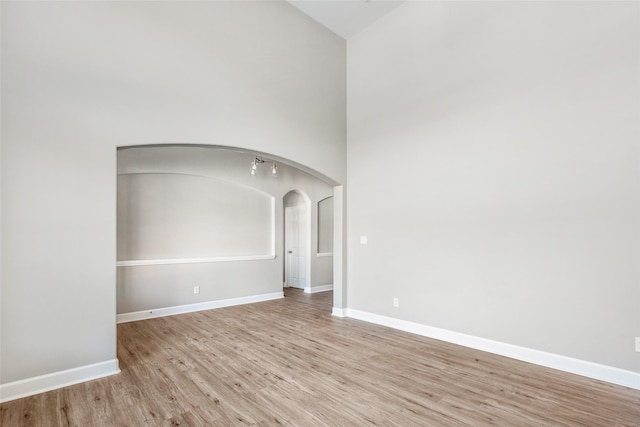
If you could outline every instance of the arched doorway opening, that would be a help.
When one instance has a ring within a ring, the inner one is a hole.
[[[322,181],[327,193],[320,194],[315,184],[307,184],[312,198],[303,191],[296,193],[303,201],[304,208],[298,214],[299,223],[304,223],[299,234],[303,242],[299,245],[299,279],[295,285],[306,290],[314,283],[333,287],[333,314],[342,315],[345,301],[343,283],[341,187],[325,176],[295,163],[267,153],[243,150],[237,148],[196,144],[153,144],[121,147],[118,153],[128,151],[128,159],[133,161],[127,165],[118,160],[118,174],[146,174],[147,178],[170,173],[176,181],[191,181],[190,175],[206,178],[203,182],[217,182],[216,187],[226,188],[225,182],[233,181],[269,195],[274,202],[271,217],[278,220],[272,223],[272,250],[247,253],[196,253],[186,256],[182,253],[161,259],[119,260],[118,273],[118,295],[126,295],[130,303],[132,294],[126,286],[128,282],[153,283],[156,291],[161,278],[171,278],[175,266],[181,265],[179,273],[189,272],[186,280],[179,280],[185,289],[180,289],[181,305],[203,304],[213,291],[216,298],[233,299],[238,295],[230,294],[231,290],[265,298],[277,297],[272,285],[258,289],[243,289],[258,283],[273,283],[277,280],[281,296],[285,257],[279,259],[284,253],[284,208],[283,197],[292,189],[300,186],[300,171]],[[332,193],[340,198],[334,207],[336,214],[340,216],[334,223],[334,254],[324,253],[325,258],[320,258],[314,225],[317,221],[316,206],[318,202]],[[150,295],[142,296],[133,308],[123,309],[125,313],[144,312],[160,306],[156,300],[158,295],[174,295],[175,288],[171,287],[171,292],[154,292],[152,301]],[[249,174],[251,162],[257,155],[279,163],[278,175],[260,169],[258,174]],[[333,267],[323,282],[315,281],[319,262]],[[226,151],[229,156],[228,160],[210,164],[211,152]],[[250,233],[252,245],[263,240],[257,239],[255,233]],[[236,279],[237,285],[223,287],[220,285]],[[140,198],[130,197],[125,203],[139,203]],[[179,239],[189,242],[185,233],[176,233]],[[174,301],[162,302],[162,307],[173,307]],[[251,262],[251,268],[238,268],[244,262]],[[145,286],[131,285],[131,290],[136,292]],[[166,185],[155,185],[159,191],[165,191]],[[281,265],[277,270],[268,266],[276,264]],[[215,276],[226,280],[210,280]],[[257,197],[250,197],[250,202],[254,203]],[[196,156],[186,152],[196,150]],[[249,227],[239,227],[246,232]],[[173,206],[183,208],[177,202]],[[150,274],[157,269],[159,274]],[[147,226],[150,222],[140,221]],[[312,221],[309,215],[316,215]],[[140,305],[148,303],[149,307]]]

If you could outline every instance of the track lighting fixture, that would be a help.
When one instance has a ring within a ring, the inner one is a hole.
[[[259,157],[255,157],[251,164],[251,175],[256,175],[258,165],[261,164],[265,163],[265,160]],[[271,172],[274,175],[278,174],[277,173],[277,165],[275,161],[272,161]]]

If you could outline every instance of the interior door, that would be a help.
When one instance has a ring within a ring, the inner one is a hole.
[[[306,221],[305,210],[304,206],[294,206],[285,208],[285,286],[299,288],[304,288],[307,281],[306,278],[307,273],[306,268]]]

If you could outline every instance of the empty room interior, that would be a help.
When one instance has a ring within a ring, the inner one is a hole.
[[[439,426],[460,425],[640,426],[640,1],[97,1],[10,1],[0,1],[0,180],[0,425],[138,426],[143,425]]]

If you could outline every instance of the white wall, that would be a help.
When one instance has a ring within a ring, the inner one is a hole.
[[[284,2],[2,2],[2,310],[1,384],[116,358],[116,147],[151,143],[196,143],[245,147],[289,159],[341,184],[345,175],[345,42]]]
[[[122,314],[175,306],[282,292],[284,253],[283,209],[285,196],[293,189],[302,191],[310,198],[312,211],[318,201],[332,194],[333,188],[328,184],[298,169],[279,163],[277,175],[271,174],[270,163],[259,166],[256,175],[249,174],[251,161],[256,157],[246,153],[209,147],[179,146],[124,148],[118,151],[118,181],[127,182],[133,178],[145,177],[148,181],[144,187],[121,187],[118,193],[118,261],[159,259],[245,257],[275,255],[273,259],[245,260],[179,264],[118,266],[117,314]],[[332,279],[332,259],[318,258],[313,246],[317,240],[317,212],[311,211],[311,249],[310,281],[312,286],[330,284]],[[186,198],[178,207],[148,203],[149,193],[166,194],[170,190],[167,178],[179,188],[179,193]],[[238,227],[248,229],[256,239],[253,245],[250,239],[240,246],[229,241],[237,238]],[[261,209],[259,217],[237,212],[246,208],[246,203],[264,198],[268,199],[268,206],[262,203],[249,210]],[[149,215],[168,217],[161,226],[149,228]],[[234,221],[223,230],[215,223]],[[177,214],[192,217],[188,222],[179,221]],[[193,286],[199,286],[200,294],[193,294]],[[185,242],[183,236],[195,236]],[[211,237],[201,239],[207,232]],[[147,212],[152,208],[161,212]],[[243,195],[248,195],[250,200],[244,200]],[[140,257],[129,258],[134,253]]]
[[[629,370],[640,373],[640,354],[634,352],[634,337],[640,336],[640,124],[640,3],[633,2],[406,2],[348,42],[348,307],[359,310]],[[359,245],[360,235],[368,235],[368,245]],[[399,298],[399,308],[392,307],[392,298]]]
[[[317,203],[318,221],[318,227],[317,231],[318,235],[318,240],[317,251],[320,253],[329,254],[333,252],[333,231],[334,225],[333,216],[334,205],[333,200],[333,196],[321,200]]]
[[[117,260],[158,260],[190,258],[273,256],[275,243],[274,227],[275,221],[274,197],[267,193],[221,178],[181,173],[160,173],[156,172],[118,175],[117,253]],[[246,165],[241,165],[241,171],[246,174]]]

